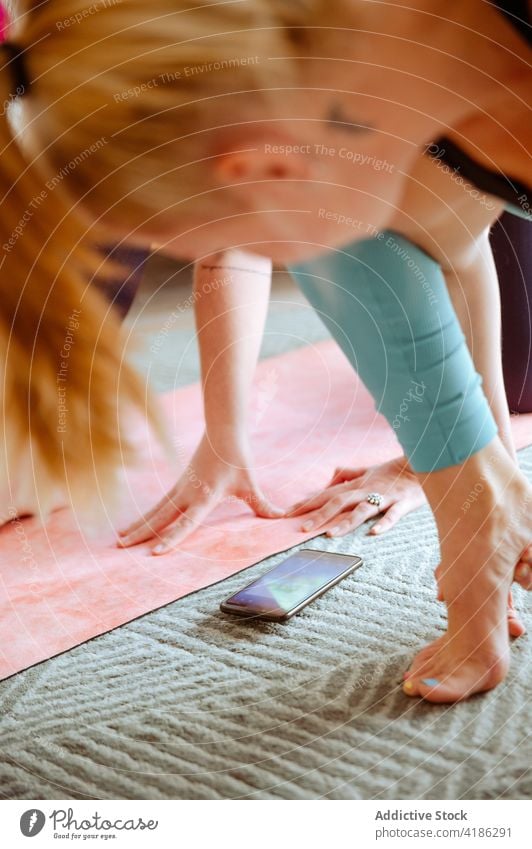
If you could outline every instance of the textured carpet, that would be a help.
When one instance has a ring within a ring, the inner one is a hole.
[[[395,530],[378,540],[367,537],[365,528],[337,542],[318,538],[307,546],[361,554],[365,566],[286,625],[238,622],[218,612],[219,600],[285,556],[280,555],[1,683],[2,719],[0,725],[0,787],[4,798],[177,798],[333,799],[374,798],[391,799],[530,798],[532,751],[528,734],[532,686],[530,638],[514,643],[512,668],[507,682],[492,692],[449,709],[406,699],[400,689],[401,675],[413,653],[443,629],[443,607],[436,602],[432,573],[437,560],[436,538],[430,513],[424,508],[403,520]],[[324,336],[312,315],[290,291],[275,295],[266,344],[283,351],[296,324],[299,343]],[[161,389],[170,388],[193,331],[176,324],[159,355]],[[520,452],[521,465],[532,480],[532,450]],[[525,608],[525,594],[518,590],[517,601],[531,630],[532,618]],[[187,378],[196,379],[191,357],[185,370]]]

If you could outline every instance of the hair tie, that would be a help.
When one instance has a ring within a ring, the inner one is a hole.
[[[12,94],[13,97],[22,96],[28,93],[30,85],[30,80],[28,75],[23,51],[21,47],[14,43],[9,41],[4,41],[0,47],[7,55],[15,90]]]

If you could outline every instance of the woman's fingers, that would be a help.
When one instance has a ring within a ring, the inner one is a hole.
[[[293,517],[305,514],[322,506],[324,502],[328,500],[331,496],[327,490],[323,491],[323,490],[311,496],[310,496],[304,500],[298,502],[286,511],[286,516]]]
[[[325,504],[306,518],[302,526],[302,530],[306,532],[324,525],[331,521],[334,517],[344,513],[346,509],[354,504],[361,506],[363,496],[359,494],[351,492],[340,493],[331,498],[329,498]],[[365,501],[368,508],[376,509]]]
[[[165,531],[160,537],[158,544],[152,549],[152,554],[157,555],[163,555],[174,551],[181,542],[201,526],[204,518],[210,513],[215,505],[209,501],[190,508],[180,515]]]
[[[137,520],[124,529],[118,531],[119,537],[127,537],[153,519],[161,509],[165,507],[170,503],[174,504],[177,513],[178,509],[176,505],[177,494],[175,488],[165,494],[155,506],[145,513]]]
[[[395,460],[372,469],[340,467],[336,469],[329,487],[303,501],[298,502],[287,515],[296,516],[307,514],[302,526],[302,531],[309,531],[328,523],[335,515],[343,514],[336,525],[329,531],[327,535],[344,535],[380,513],[384,514],[375,524],[370,532],[377,535],[389,530],[404,516],[424,503],[424,493],[403,460]],[[369,492],[383,493],[383,500],[379,508],[369,504],[366,499]]]
[[[192,500],[190,493],[184,501],[185,492],[176,494],[175,488],[149,511],[120,533],[118,546],[127,547],[144,542],[156,536],[160,536],[160,541],[153,552],[160,554],[169,552],[192,531],[191,520],[197,524],[225,497],[223,489],[211,490],[209,500],[197,500],[197,496]],[[245,489],[237,490],[236,497],[244,501],[253,510],[256,515],[265,518],[279,518],[286,515],[285,511],[271,502],[257,485],[252,483]],[[225,496],[232,492],[228,489]]]
[[[353,490],[353,485],[349,480],[343,483],[333,486],[330,484],[327,488],[320,491],[295,504],[285,512],[286,516],[292,517],[304,514],[317,509],[338,496],[348,493],[351,497],[355,497],[359,494],[357,490]]]
[[[268,518],[272,519],[279,518],[286,516],[285,510],[273,504],[257,486],[253,486],[252,488],[238,496],[252,509],[256,516],[263,518]]]
[[[289,511],[289,515],[293,516],[300,515],[321,506],[335,494],[352,489],[352,481],[366,474],[368,470],[367,467],[355,468],[337,467],[332,478],[326,488],[303,500],[296,503]],[[334,489],[334,493],[330,491]]]
[[[326,532],[327,536],[332,537],[337,537],[342,536],[356,529],[380,512],[384,508],[371,504],[364,500],[359,503],[351,512],[345,513],[339,517],[340,521]]]
[[[404,500],[392,504],[384,513],[378,521],[372,527],[368,533],[375,535],[381,534],[389,530],[404,516],[409,513],[412,508],[408,499],[402,499]]]
[[[368,471],[367,467],[358,468],[354,469],[342,467],[337,467],[328,486],[329,487],[343,482],[350,481],[362,476]]]

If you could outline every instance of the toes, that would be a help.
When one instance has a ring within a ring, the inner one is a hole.
[[[407,696],[414,697],[420,697],[427,701],[434,703],[454,703],[466,698],[474,692],[474,688],[467,687],[464,681],[460,681],[454,676],[445,676],[436,677],[426,673],[423,679],[417,676],[406,681],[403,686],[403,691]]]
[[[510,636],[516,638],[523,636],[526,632],[526,628],[520,618],[516,610],[511,605],[508,610],[508,627]]]
[[[415,680],[407,679],[403,685],[403,691],[405,695],[412,697],[417,697],[420,695],[417,686],[416,687],[417,681]]]
[[[447,681],[431,676],[428,672],[421,678],[418,674],[406,680],[403,685],[403,692],[410,697],[420,697],[433,702],[447,703],[457,701],[464,697],[459,691],[452,692]]]
[[[472,664],[461,664],[450,673],[446,673],[440,665],[435,664],[430,672],[425,669],[423,673],[408,679],[403,686],[405,694],[411,696],[418,696],[433,703],[446,704],[454,703],[464,700],[477,693],[481,693],[494,688],[505,678],[504,666],[494,665],[489,668]]]
[[[486,684],[484,675],[470,677],[465,673],[445,676],[440,674],[439,677],[425,676],[419,680],[417,685],[420,697],[427,701],[439,704],[451,704],[464,700],[476,693],[492,688]]]
[[[409,669],[405,674],[405,678],[410,678],[413,676],[419,676],[424,671],[424,667],[437,656],[438,652],[444,648],[444,638],[440,637],[432,643],[428,645],[417,654],[414,658]]]

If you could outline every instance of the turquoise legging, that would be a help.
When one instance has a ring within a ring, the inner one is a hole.
[[[372,394],[378,409],[392,426],[413,469],[422,473],[459,464],[490,442],[498,432],[447,291],[444,277],[439,265],[423,251],[396,233],[387,231],[372,239],[357,242],[341,250],[332,250],[312,261],[290,267],[291,273]]]

